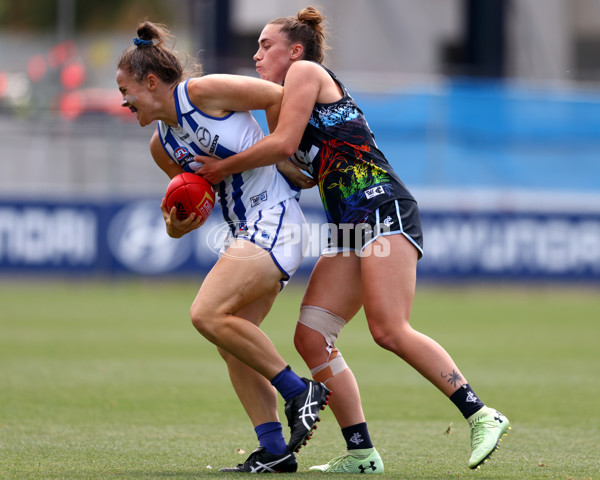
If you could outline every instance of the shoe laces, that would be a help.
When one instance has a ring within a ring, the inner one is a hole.
[[[261,449],[257,449],[251,453],[243,464],[238,464],[238,467],[241,467],[247,465],[251,465],[253,464],[255,459],[259,454],[262,450]]]
[[[329,468],[334,466],[352,464],[350,460],[352,458],[359,462],[367,459],[370,455],[354,455],[351,453],[346,453],[346,454],[335,458],[328,462]]]
[[[334,458],[328,462],[328,467],[338,466],[339,465],[344,463],[347,458],[351,456],[349,453],[344,455],[337,457]]]
[[[484,441],[487,433],[487,429],[492,429],[497,427],[497,423],[493,419],[487,418],[482,419],[474,422],[471,426],[471,442],[474,447],[478,446]]]

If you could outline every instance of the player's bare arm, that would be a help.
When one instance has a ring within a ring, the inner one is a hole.
[[[271,117],[278,114],[283,92],[282,87],[260,79],[238,75],[214,74],[192,79],[188,83],[188,93],[192,102],[205,113],[217,117],[223,117],[233,111],[265,110]]]
[[[252,168],[274,164],[287,159],[296,152],[312,111],[312,107],[318,98],[322,83],[322,76],[309,74],[313,68],[318,67],[309,62],[296,62],[291,66],[286,77],[282,103],[278,122],[274,132],[264,138],[248,149],[224,160],[214,163],[209,167],[203,167],[197,171],[211,183],[216,184],[223,180],[226,176]]]
[[[155,162],[167,175],[171,179],[184,171],[182,167],[173,160],[171,158],[165,150],[159,139],[158,131],[155,130],[150,141],[150,152]]]

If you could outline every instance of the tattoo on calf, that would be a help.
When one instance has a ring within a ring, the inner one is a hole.
[[[441,377],[444,378],[448,378],[448,382],[452,384],[455,387],[461,383],[462,377],[459,372],[453,369],[451,373],[447,374],[441,373]]]

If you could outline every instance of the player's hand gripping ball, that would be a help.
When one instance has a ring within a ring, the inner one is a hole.
[[[215,199],[215,194],[209,182],[200,176],[190,173],[185,172],[174,177],[169,184],[165,196],[167,209],[170,211],[172,207],[176,207],[176,215],[178,220],[184,220],[194,211],[202,220],[203,224],[210,215],[214,207]]]

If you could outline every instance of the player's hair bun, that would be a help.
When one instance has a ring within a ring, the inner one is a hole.
[[[324,22],[324,18],[320,12],[313,7],[309,6],[299,11],[297,15],[298,21],[309,24],[314,27],[319,25]]]
[[[137,37],[143,40],[151,41],[156,39],[158,40],[157,44],[162,44],[165,38],[167,38],[170,36],[168,32],[164,26],[159,24],[155,24],[149,21],[145,21],[138,25],[137,32]]]
[[[324,50],[328,48],[325,44],[325,35],[326,25],[325,18],[315,7],[306,7],[298,12],[296,16],[292,16],[282,17],[271,20],[268,24],[281,25],[281,31],[287,38],[290,43],[301,43],[304,49],[302,59],[315,62],[322,63],[324,58]]]

